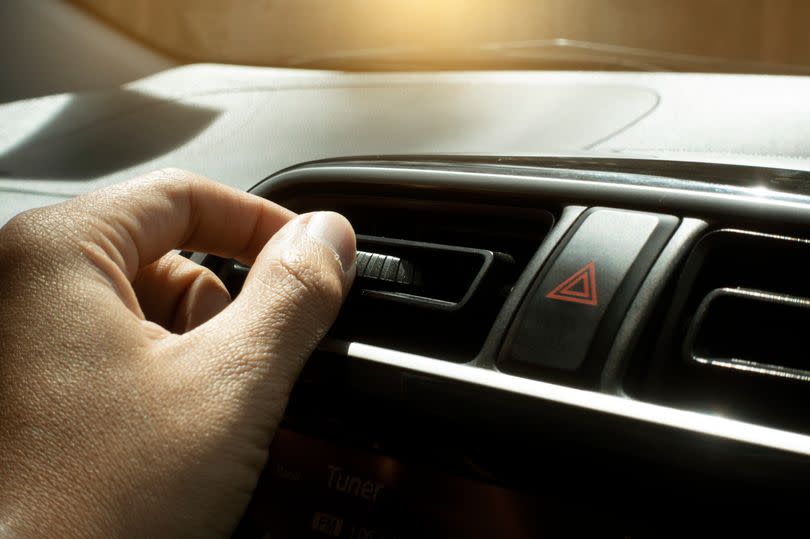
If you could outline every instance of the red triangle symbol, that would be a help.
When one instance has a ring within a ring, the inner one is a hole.
[[[595,274],[595,264],[593,261],[578,270],[547,294],[546,297],[551,299],[596,306],[598,304]]]

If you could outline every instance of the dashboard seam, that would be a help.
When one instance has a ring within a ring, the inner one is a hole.
[[[654,102],[650,108],[639,116],[622,127],[604,137],[599,139],[581,148],[584,150],[591,150],[596,149],[597,146],[607,142],[637,125],[658,109],[662,100],[659,92],[646,88],[642,88],[654,96]]]

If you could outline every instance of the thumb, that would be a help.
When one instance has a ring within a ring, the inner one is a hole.
[[[264,392],[273,403],[286,398],[306,360],[333,323],[354,278],[356,247],[354,230],[345,218],[334,212],[318,212],[298,216],[287,223],[271,239],[256,258],[240,294],[227,308],[196,330],[184,335],[191,339],[191,348],[203,353],[204,360],[212,363],[219,376],[229,377],[225,386],[238,386],[240,391],[255,389],[258,393],[249,396],[262,398]]]

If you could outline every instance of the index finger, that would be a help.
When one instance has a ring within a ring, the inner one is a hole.
[[[74,239],[99,245],[131,281],[139,269],[153,262],[174,248],[200,251],[238,260],[250,264],[265,244],[295,213],[269,201],[192,173],[168,168],[140,178],[81,196],[66,203],[61,218],[84,226],[71,227],[79,237]]]

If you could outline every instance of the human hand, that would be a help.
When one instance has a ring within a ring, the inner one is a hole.
[[[270,202],[179,170],[168,170],[18,216],[0,230],[0,534],[4,537],[228,537],[247,505],[267,457],[267,451],[300,368],[334,320],[354,277],[355,237],[349,222],[335,213],[295,214]],[[170,251],[175,248],[207,252],[253,264],[242,292],[232,303],[224,286],[213,273]]]

